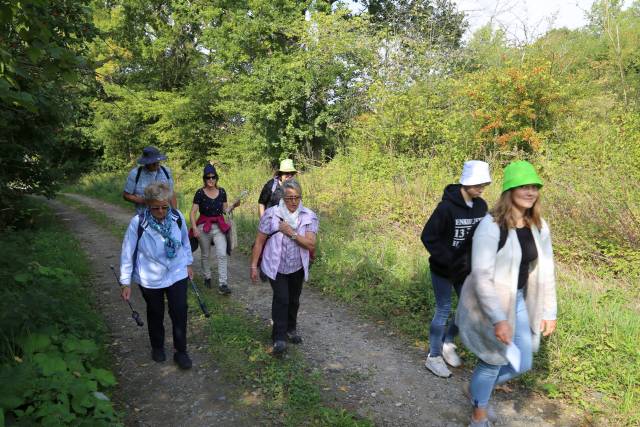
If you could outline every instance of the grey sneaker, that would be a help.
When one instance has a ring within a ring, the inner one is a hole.
[[[425,367],[438,377],[447,378],[451,376],[451,372],[450,372],[441,356],[437,356],[431,357],[429,354],[425,363]]]
[[[493,405],[489,404],[487,407],[487,417],[489,421],[494,423],[498,421],[498,416],[494,409]],[[466,381],[463,385],[463,393],[466,398],[473,404],[470,389],[470,383]]]
[[[460,367],[462,364],[462,360],[456,352],[457,347],[454,343],[444,342],[442,350],[442,357],[446,363],[453,367]]]
[[[231,294],[231,290],[230,289],[226,284],[223,284],[219,286],[218,291],[221,295],[227,295]]]

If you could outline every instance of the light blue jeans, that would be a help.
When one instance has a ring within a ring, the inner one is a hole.
[[[516,300],[516,322],[513,340],[514,344],[518,347],[521,353],[520,371],[515,371],[510,364],[504,365],[492,365],[479,360],[471,379],[470,390],[474,407],[485,408],[488,406],[491,395],[495,386],[510,380],[523,373],[531,369],[533,360],[532,345],[532,335],[523,290],[518,290]]]
[[[447,330],[447,324],[451,311],[452,290],[455,290],[459,297],[462,284],[455,286],[446,278],[431,272],[431,279],[435,297],[436,303],[435,313],[430,326],[429,335],[429,355],[433,357],[441,355],[443,342],[452,342],[458,333],[458,329],[453,318]]]

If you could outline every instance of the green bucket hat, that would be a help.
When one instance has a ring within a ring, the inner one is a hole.
[[[516,161],[509,164],[504,170],[504,174],[502,192],[504,192],[513,188],[525,185],[537,185],[542,188],[542,182],[535,170],[532,164],[526,161]]]

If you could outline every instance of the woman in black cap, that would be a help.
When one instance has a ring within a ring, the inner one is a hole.
[[[175,187],[173,177],[169,168],[159,163],[168,157],[162,153],[156,147],[148,146],[143,149],[142,155],[137,161],[141,166],[134,168],[129,172],[123,193],[123,198],[127,201],[134,203],[138,214],[142,214],[146,208],[144,196],[144,191],[147,186],[156,182],[165,182],[169,187],[173,195],[170,201],[171,206],[175,209],[177,208],[177,201],[175,195]]]
[[[228,205],[226,191],[217,185],[219,177],[213,164],[206,164],[203,173],[203,187],[197,190],[194,196],[190,217],[193,236],[197,238],[201,252],[201,262],[205,286],[211,288],[211,268],[209,260],[209,256],[213,242],[215,246],[218,268],[219,292],[226,295],[232,293],[228,286],[227,273],[228,256],[226,234],[230,231],[230,226],[225,220],[224,215],[229,213],[241,203],[238,199],[232,206]],[[196,213],[200,214],[196,220]]]

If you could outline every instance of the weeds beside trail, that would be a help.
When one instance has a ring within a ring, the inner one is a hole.
[[[107,393],[117,382],[110,370],[110,361],[105,347],[106,331],[104,320],[94,311],[92,290],[89,284],[89,261],[81,251],[77,242],[40,202],[30,201],[22,209],[23,217],[13,230],[5,230],[0,238],[0,313],[0,425],[74,425],[111,426],[120,424]]]

